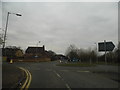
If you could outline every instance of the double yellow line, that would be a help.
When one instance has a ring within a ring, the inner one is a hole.
[[[27,69],[20,67],[18,67],[26,73],[26,79],[20,90],[25,90],[23,89],[27,90],[29,88],[32,78],[31,74]]]

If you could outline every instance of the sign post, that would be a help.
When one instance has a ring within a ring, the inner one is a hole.
[[[113,51],[114,47],[115,49],[115,44],[114,46],[113,42],[106,42],[106,40],[103,41],[105,42],[102,42],[98,43],[98,51],[104,51],[105,53],[105,63],[107,64],[106,52],[109,51]]]
[[[105,64],[107,64],[106,52],[106,40],[104,40],[104,44],[105,54]]]

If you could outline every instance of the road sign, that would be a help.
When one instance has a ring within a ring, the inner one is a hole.
[[[98,50],[101,51],[113,51],[114,47],[115,49],[115,44],[114,46],[113,42],[102,42],[98,43]]]

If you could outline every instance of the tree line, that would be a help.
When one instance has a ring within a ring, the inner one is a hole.
[[[83,48],[80,49],[78,48],[74,45],[70,45],[67,49],[65,54],[68,58],[72,60],[72,59],[77,58],[75,59],[79,59],[80,62],[88,62],[93,63],[91,62],[95,63],[98,62],[96,63],[100,62],[104,62],[105,60],[105,54],[101,55],[99,55],[98,50],[97,52],[94,48],[94,50],[90,48],[88,49],[81,49]],[[107,62],[114,63],[120,63],[120,59],[119,61],[120,57],[119,59],[120,53],[120,43],[119,41],[117,48],[114,49],[114,51],[107,52],[106,55]]]

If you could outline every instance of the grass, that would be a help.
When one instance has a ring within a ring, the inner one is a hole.
[[[109,65],[116,66],[120,66],[120,64],[116,63],[108,63],[106,64],[105,62],[93,63],[90,64],[89,62],[82,62],[84,63],[76,62],[70,62],[66,63],[60,63],[55,66],[65,66],[78,67],[90,67],[100,65]]]
[[[57,66],[66,66],[79,67],[86,67],[97,66],[95,64],[85,63],[81,63],[77,62],[79,63],[65,63],[57,64]]]
[[[107,64],[104,62],[95,63],[98,65],[111,65],[116,66],[120,66],[120,63],[107,63]]]

